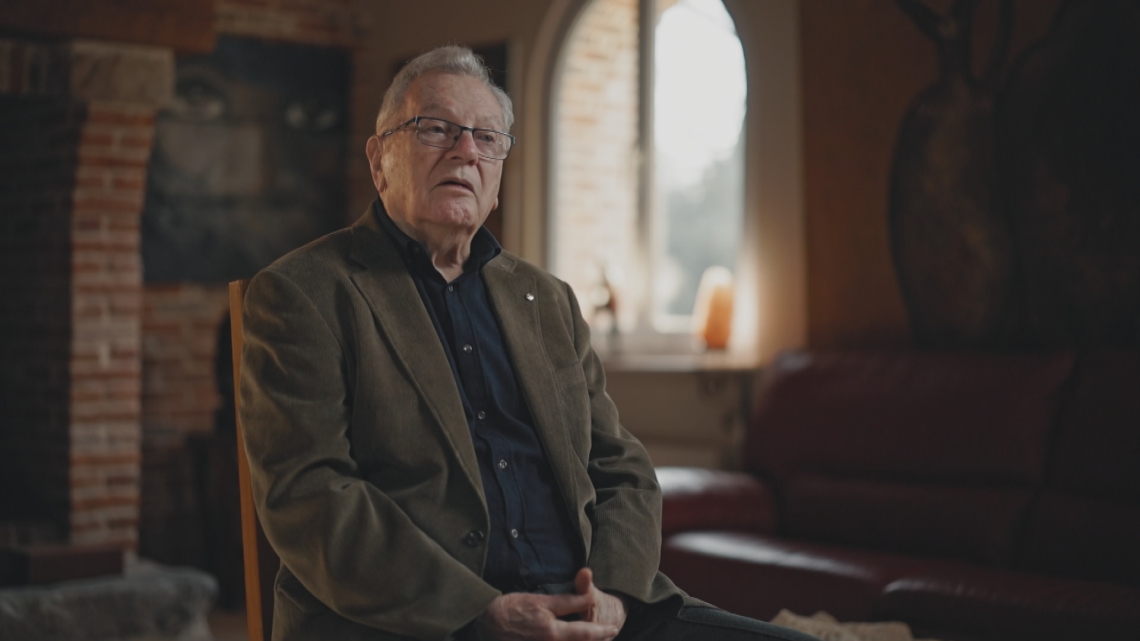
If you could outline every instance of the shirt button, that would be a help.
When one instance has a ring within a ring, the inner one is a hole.
[[[498,467],[501,469],[505,469],[509,466],[508,465],[507,461],[501,459],[498,463]]]
[[[519,535],[519,533],[517,529],[511,529],[510,532],[511,537],[517,539]]]
[[[476,547],[484,540],[485,536],[483,532],[477,530],[473,530],[467,534],[464,540],[465,544],[469,547]]]
[[[454,285],[449,285],[448,284],[447,289],[449,292],[453,292],[454,290]]]
[[[486,414],[484,411],[480,411],[476,413],[477,419],[482,420],[486,418]]]
[[[473,351],[473,347],[469,344],[467,344],[462,347],[462,351],[466,353],[470,353]]]

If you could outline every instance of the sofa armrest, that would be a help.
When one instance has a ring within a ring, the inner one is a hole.
[[[659,467],[656,471],[663,495],[662,531],[664,536],[684,531],[697,530],[725,530],[750,532],[762,534],[775,532],[776,508],[774,496],[768,485],[761,480],[747,473],[680,467]]]

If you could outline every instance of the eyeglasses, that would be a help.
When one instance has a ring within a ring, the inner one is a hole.
[[[419,142],[428,146],[447,149],[454,148],[464,131],[471,131],[478,153],[482,157],[493,160],[502,160],[507,157],[516,140],[514,135],[490,129],[467,127],[442,119],[418,116],[384,133],[381,137],[386,137],[398,131],[414,127]]]

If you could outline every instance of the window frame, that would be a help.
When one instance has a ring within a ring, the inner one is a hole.
[[[800,0],[722,0],[734,21],[744,50],[748,86],[746,155],[744,169],[744,222],[736,285],[736,306],[729,355],[749,362],[762,363],[781,350],[805,346],[808,333],[806,235],[803,186],[803,145],[800,61]],[[557,148],[555,120],[558,86],[568,39],[590,0],[552,0],[537,32],[511,45],[510,62],[525,73],[517,75],[513,92],[519,99],[519,143],[503,172],[513,178],[512,189],[502,196],[508,206],[504,220],[504,245],[529,261],[549,268],[551,215],[554,210],[554,171]]]

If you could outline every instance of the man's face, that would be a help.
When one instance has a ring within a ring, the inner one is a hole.
[[[382,138],[369,140],[368,153],[375,184],[386,209],[393,220],[419,232],[411,235],[421,238],[428,233],[476,231],[496,205],[503,161],[486,159],[479,156],[470,132],[464,132],[451,150],[432,147],[418,143],[414,126]],[[397,125],[415,116],[436,117],[466,126],[504,130],[501,106],[488,87],[477,78],[445,73],[432,73],[416,79],[408,89],[403,111]]]

